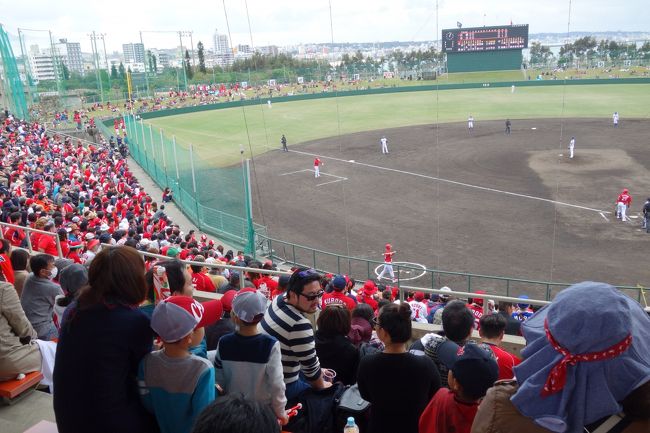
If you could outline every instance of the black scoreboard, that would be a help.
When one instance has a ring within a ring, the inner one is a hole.
[[[487,27],[442,29],[442,51],[450,53],[473,52],[484,52],[528,48],[528,34],[529,24],[523,25],[491,26]]]

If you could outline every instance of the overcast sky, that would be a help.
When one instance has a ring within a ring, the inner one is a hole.
[[[457,20],[465,27],[508,24],[530,24],[530,33],[566,32],[569,21],[569,0],[439,0],[436,18],[436,0],[331,0],[332,24],[330,28],[330,0],[247,0],[253,46],[286,45],[316,42],[330,42],[333,38],[335,42],[357,42],[423,40],[436,40],[436,21],[439,30],[456,26]],[[229,21],[231,38],[234,44],[251,44],[245,0],[225,0],[225,13],[223,0],[159,1],[113,0],[109,2],[68,0],[24,0],[20,2],[1,0],[2,8],[1,22],[13,37],[17,35],[17,28],[51,30],[55,39],[67,37],[69,41],[81,42],[83,52],[90,52],[89,32],[104,33],[108,52],[121,51],[121,43],[139,42],[139,30],[192,31],[194,45],[200,40],[211,49],[214,30],[227,34],[226,13]],[[609,30],[650,31],[650,0],[572,0],[569,28],[573,31],[604,31]],[[172,48],[178,45],[178,34],[144,32],[143,39],[148,48]],[[27,46],[35,43],[45,47],[47,33],[26,31]],[[187,37],[183,45],[190,43]]]

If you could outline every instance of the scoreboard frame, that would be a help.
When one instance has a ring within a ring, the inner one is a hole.
[[[518,50],[528,48],[528,44],[529,36],[528,32],[529,24],[521,24],[519,25],[487,26],[483,27],[442,29],[442,52],[453,53],[499,52],[505,50]]]

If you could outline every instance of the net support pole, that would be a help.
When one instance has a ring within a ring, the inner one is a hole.
[[[164,142],[163,133],[162,129],[159,130],[160,134],[160,137],[161,149],[163,164],[163,169],[165,176],[165,180],[167,183],[167,171],[166,158]]]
[[[244,166],[244,185],[247,231],[247,242],[246,251],[254,257],[256,257],[255,238],[255,234],[252,211],[252,195],[250,185],[251,185],[250,176],[250,159],[246,159]]]
[[[196,223],[198,226],[199,230],[201,230],[200,218],[199,213],[199,209],[198,196],[196,186],[195,168],[194,163],[193,146],[190,142],[189,147],[189,152],[191,168],[193,193],[196,211]]]
[[[179,186],[180,188],[180,180],[178,163],[176,139],[174,135],[172,138],[173,142],[173,149],[175,165],[176,175],[176,179]]]

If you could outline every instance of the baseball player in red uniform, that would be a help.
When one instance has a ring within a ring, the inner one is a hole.
[[[397,251],[393,250],[390,244],[386,244],[385,248],[385,252],[383,253],[384,259],[384,265],[383,269],[378,278],[380,281],[387,272],[390,275],[393,282],[397,281],[395,277],[392,265],[392,257]]]
[[[616,203],[616,210],[617,218],[622,220],[623,222],[627,221],[626,212],[632,202],[632,198],[627,189],[623,189],[622,193],[618,197]]]
[[[324,164],[317,156],[314,160],[314,170],[315,178],[319,178],[320,176],[320,172],[319,170],[321,165],[325,166],[324,165]]]

